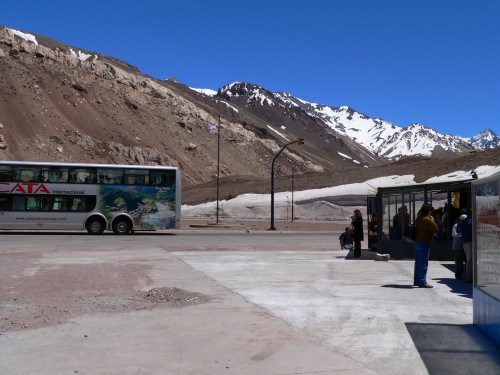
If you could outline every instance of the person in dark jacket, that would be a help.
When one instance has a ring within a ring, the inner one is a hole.
[[[351,224],[353,229],[354,253],[354,257],[361,257],[361,243],[364,239],[363,224],[363,220],[361,212],[359,209],[355,209],[353,217],[352,215],[352,220]]]
[[[353,240],[352,239],[352,231],[350,227],[346,227],[344,232],[339,236],[340,246],[341,244],[341,249],[351,249]]]
[[[462,226],[462,234],[463,246],[465,253],[466,258],[465,273],[465,280],[467,283],[471,283],[473,278],[473,266],[472,243],[472,219],[471,212],[468,212],[468,217],[463,221]]]
[[[452,239],[453,237],[452,246],[452,250],[454,251],[455,271],[455,278],[460,280],[464,278],[465,269],[464,264],[466,264],[466,257],[465,252],[463,247],[462,230],[462,224],[465,219],[467,219],[467,215],[462,214],[456,221],[452,228]]]
[[[413,246],[415,257],[414,280],[414,286],[417,286],[421,288],[432,288],[432,286],[428,284],[426,279],[428,267],[428,263],[430,254],[430,246],[434,239],[434,235],[439,229],[432,215],[433,208],[430,204],[425,203],[420,210],[416,220],[415,219],[416,234]]]

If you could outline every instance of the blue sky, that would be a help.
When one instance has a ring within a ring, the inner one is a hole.
[[[138,67],[142,72],[159,79],[174,77],[191,87],[216,89],[236,81],[255,83],[271,91],[285,91],[307,101],[334,106],[347,105],[369,116],[382,118],[400,126],[421,123],[442,133],[470,137],[489,127],[500,136],[500,0],[246,0],[150,0],[138,1],[4,0],[0,14],[0,25],[46,36],[72,46],[113,56]]]

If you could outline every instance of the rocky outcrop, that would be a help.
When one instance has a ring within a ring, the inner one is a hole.
[[[178,163],[167,155],[158,151],[154,149],[143,147],[127,147],[119,143],[111,142],[108,147],[115,152],[117,156],[121,156],[125,158],[126,163],[130,164],[153,165],[178,166]]]

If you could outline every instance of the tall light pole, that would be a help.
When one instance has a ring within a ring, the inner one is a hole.
[[[218,118],[217,144],[217,188],[216,201],[217,199],[216,208],[216,222],[218,225],[219,221],[219,185],[220,165],[220,134],[221,130],[220,123],[220,115]]]
[[[294,169],[292,168],[291,186],[291,220],[293,223],[294,219]]]
[[[303,138],[299,137],[297,141],[294,141],[287,144],[283,146],[276,156],[274,158],[272,162],[271,179],[271,225],[269,229],[270,230],[276,230],[274,223],[274,167],[275,161],[279,155],[283,152],[285,148],[292,144],[297,143],[300,145],[304,144],[303,143]]]
[[[219,220],[219,192],[220,158],[220,134],[221,130],[220,125],[220,115],[218,118],[218,125],[217,125],[210,123],[208,125],[208,129],[209,133],[214,134],[216,130],[217,132],[217,164],[216,185],[216,221],[218,224]]]

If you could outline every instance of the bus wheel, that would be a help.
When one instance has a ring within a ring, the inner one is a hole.
[[[131,232],[132,226],[129,219],[125,218],[117,218],[113,223],[112,229],[115,234],[122,235],[127,234]]]
[[[103,233],[105,229],[105,222],[102,218],[96,217],[92,218],[90,218],[87,222],[85,227],[89,234],[94,235],[98,235]]]

